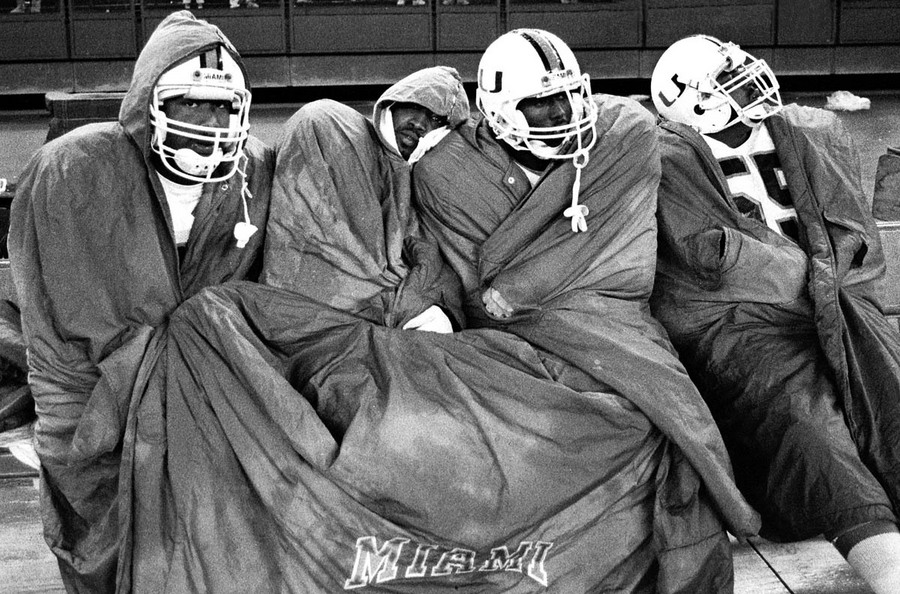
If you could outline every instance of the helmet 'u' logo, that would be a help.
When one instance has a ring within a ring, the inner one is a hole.
[[[494,88],[490,89],[486,87],[484,79],[484,70],[478,74],[480,78],[479,83],[480,87],[487,92],[492,93],[496,93],[502,91],[502,77],[503,73],[500,71],[495,71],[494,76]]]
[[[667,107],[671,107],[674,103],[683,93],[687,86],[685,83],[682,83],[677,80],[677,74],[673,75],[671,80],[677,89],[677,92],[673,98],[669,99],[664,95],[662,91],[658,92],[658,96],[661,102]]]

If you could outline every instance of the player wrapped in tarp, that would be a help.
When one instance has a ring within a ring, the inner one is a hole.
[[[263,244],[262,230],[240,248],[232,231],[246,217],[261,228],[267,218],[274,152],[255,137],[248,138],[239,163],[242,173],[227,181],[207,183],[195,209],[187,251],[180,259],[165,191],[158,174],[153,138],[160,138],[150,116],[157,80],[175,65],[212,48],[223,47],[239,62],[239,56],[218,28],[181,11],[168,15],[149,38],[136,63],[131,84],[123,99],[118,121],[84,125],[42,146],[21,176],[12,208],[9,244],[11,267],[28,350],[29,380],[37,412],[34,445],[41,462],[41,511],[45,539],[59,560],[63,582],[69,592],[109,593],[115,586],[118,532],[118,485],[122,442],[134,380],[146,372],[148,345],[158,341],[168,315],[177,305],[204,287],[235,279],[258,278]]]
[[[123,483],[130,527],[122,563],[121,591],[328,592],[359,589],[369,592],[730,592],[733,577],[729,544],[711,499],[737,535],[753,534],[758,520],[732,484],[724,448],[705,409],[666,402],[672,419],[708,457],[703,488],[687,459],[630,400],[561,358],[508,333],[488,328],[445,334],[400,329],[426,304],[440,304],[454,312],[440,259],[434,249],[403,250],[419,234],[409,203],[409,166],[373,124],[351,109],[332,102],[315,102],[293,116],[278,150],[270,222],[294,210],[291,226],[271,224],[267,233],[265,280],[273,286],[233,283],[196,295],[171,317],[165,342],[158,343],[129,419],[131,473]],[[458,126],[461,86],[428,69],[433,76],[389,89],[376,105],[374,120],[393,101],[418,102]],[[650,361],[632,374],[661,375]]]
[[[734,491],[729,462],[710,415],[661,328],[650,316],[647,302],[652,286],[656,250],[655,203],[659,172],[656,136],[652,116],[635,102],[598,94],[597,141],[581,174],[580,202],[590,210],[586,230],[576,234],[563,214],[570,203],[576,171],[571,161],[555,161],[532,186],[492,134],[486,119],[464,125],[422,158],[414,173],[414,192],[425,226],[437,237],[443,252],[463,281],[467,322],[473,328],[495,327],[525,339],[542,353],[551,353],[563,361],[568,376],[557,380],[569,386],[613,396],[631,411],[632,418],[653,427],[665,449],[659,452],[659,468],[678,469],[682,501],[679,513],[663,503],[653,511],[654,550],[659,566],[658,590],[717,591],[731,588],[718,578],[731,573],[728,539],[704,515],[711,504],[722,513],[731,531],[745,535],[754,523],[754,514]],[[488,315],[480,297],[487,286],[496,289],[517,309],[509,319],[499,320]],[[636,488],[673,485],[660,474],[654,479],[634,483]],[[621,563],[635,572],[640,560],[624,553]],[[596,589],[623,587],[613,582],[599,581]]]
[[[836,527],[878,520],[892,521],[900,503],[900,340],[896,326],[881,314],[876,285],[885,269],[879,236],[862,187],[858,153],[834,113],[791,105],[766,120],[799,221],[800,243],[784,238],[761,221],[740,214],[728,193],[726,180],[705,141],[693,130],[678,123],[662,122],[661,141],[664,173],[659,190],[660,257],[653,305],[716,417],[733,458],[739,485],[764,518],[763,534],[773,539],[804,539]]]

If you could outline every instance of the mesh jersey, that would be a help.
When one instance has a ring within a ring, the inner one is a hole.
[[[702,135],[721,166],[727,180],[732,198],[743,215],[763,222],[778,233],[795,241],[799,238],[797,217],[786,182],[785,176],[771,137],[765,126],[755,126],[747,141],[735,149],[708,136]]]

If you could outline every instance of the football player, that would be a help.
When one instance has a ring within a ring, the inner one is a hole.
[[[636,524],[654,527],[646,533],[603,551],[592,568],[600,577],[584,589],[622,588],[612,575],[621,569],[647,585],[664,575],[686,591],[724,592],[732,574],[730,547],[718,516],[709,512],[710,502],[696,488],[702,475],[732,529],[745,535],[755,530],[755,515],[733,486],[725,449],[703,401],[678,361],[661,328],[650,318],[648,304],[656,258],[655,204],[659,172],[657,136],[653,115],[632,99],[591,92],[590,81],[570,48],[556,35],[539,29],[517,29],[500,36],[485,50],[478,68],[476,102],[484,118],[462,125],[422,158],[413,169],[414,193],[424,226],[436,237],[444,255],[462,280],[467,328],[492,327],[526,339],[562,365],[552,376],[565,385],[579,377],[578,389],[604,392],[633,408],[629,425],[646,427],[652,435],[623,436],[617,447],[630,448],[645,439],[659,439],[659,451],[693,451],[690,460],[653,459],[652,464],[679,466],[669,479],[688,478],[696,484],[664,487],[686,493],[688,523],[667,520],[667,510],[650,511],[654,488],[624,470],[621,484],[609,487],[610,501],[597,502],[591,524],[601,533],[613,526],[593,519],[605,517],[604,504],[635,497]],[[697,420],[699,425],[670,424],[672,418]],[[631,546],[644,538],[648,548]],[[679,447],[669,449],[663,442],[670,440]]]
[[[667,329],[717,421],[733,459],[739,486],[763,517],[763,535],[776,540],[800,540],[824,534],[877,593],[900,592],[900,538],[896,516],[900,506],[900,406],[900,335],[881,313],[874,286],[885,270],[879,238],[862,186],[858,153],[834,113],[781,102],[778,81],[768,65],[735,45],[701,34],[677,41],[664,52],[652,73],[651,96],[661,118],[662,175],[658,208],[660,250],[652,308]]]
[[[125,426],[135,380],[152,362],[161,329],[176,306],[205,287],[233,279],[255,278],[263,232],[267,214],[273,161],[272,152],[248,134],[249,87],[237,52],[219,29],[183,11],[168,16],[153,33],[136,62],[131,85],[123,100],[118,121],[82,126],[43,146],[22,175],[12,209],[9,248],[29,355],[29,379],[36,406],[35,448],[41,463],[41,508],[46,541],[58,558],[64,584],[69,592],[112,592],[115,588],[119,548],[117,492]]]
[[[150,105],[151,141],[151,161],[163,187],[171,215],[177,247],[183,257],[194,219],[193,213],[199,203],[204,184],[225,181],[240,172],[241,178],[239,183],[243,212],[248,212],[246,200],[250,195],[244,182],[246,175],[240,166],[246,162],[244,151],[248,136],[250,96],[240,66],[223,46],[217,46],[176,65],[164,72],[155,85]],[[234,234],[238,247],[244,247],[258,228],[245,218],[235,223]]]
[[[582,74],[577,60],[569,47],[554,34],[544,31],[523,29],[497,39],[486,50],[479,64],[476,104],[502,147],[514,160],[531,184],[535,183],[554,161],[570,161],[577,171],[572,206],[564,215],[572,220],[572,229],[576,232],[585,230],[586,209],[578,204],[578,181],[597,137],[596,128],[597,108],[591,97],[590,76],[586,73]]]
[[[458,309],[453,272],[444,266],[437,251],[423,237],[411,204],[410,170],[413,163],[469,118],[469,102],[458,73],[450,67],[436,66],[415,71],[388,88],[374,104],[371,120],[349,106],[327,99],[310,102],[298,110],[284,126],[284,133],[276,147],[276,164],[262,278],[264,284],[285,288],[383,325],[446,333],[454,329],[450,317]]]

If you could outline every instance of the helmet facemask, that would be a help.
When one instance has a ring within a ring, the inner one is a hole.
[[[728,103],[734,112],[734,117],[722,127],[727,128],[739,121],[750,127],[758,124],[768,117],[781,110],[782,106],[777,79],[771,69],[764,60],[756,59],[738,49],[738,55],[726,59],[721,71],[710,75],[710,85],[713,90],[712,97],[700,102],[700,107],[704,109],[709,101],[721,103],[722,99]],[[750,101],[743,105],[735,99],[735,94],[743,89]],[[737,66],[731,66],[733,60],[740,60],[744,58]],[[734,73],[720,82],[719,78],[730,73]],[[735,47],[732,43],[724,45]]]
[[[199,56],[195,56],[163,73],[153,91],[150,108],[150,120],[153,131],[151,147],[167,170],[182,178],[201,183],[222,181],[233,176],[237,169],[249,132],[249,109],[251,96],[245,85],[242,71],[232,57],[220,46]],[[169,118],[163,108],[165,101],[179,97],[200,102],[208,101],[230,105],[227,126],[201,125]],[[190,148],[175,149],[165,143],[167,139],[176,136],[204,147],[202,153]]]

